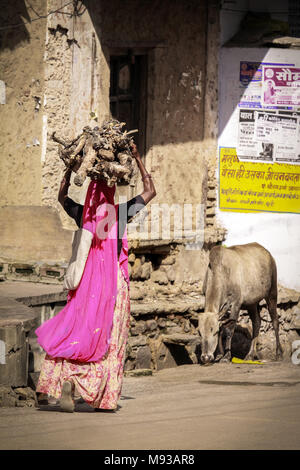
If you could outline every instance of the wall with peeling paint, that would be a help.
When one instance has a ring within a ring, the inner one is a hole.
[[[206,174],[205,153],[207,149],[205,138],[204,100],[206,81],[206,43],[207,13],[204,2],[186,1],[181,0],[161,2],[133,1],[129,2],[101,0],[86,2],[87,10],[80,18],[70,18],[57,14],[49,16],[46,49],[46,69],[45,86],[48,142],[43,172],[43,204],[55,204],[59,177],[63,168],[57,160],[56,145],[49,141],[52,130],[61,129],[66,136],[75,136],[90,120],[90,112],[95,112],[100,123],[109,113],[109,42],[142,44],[153,41],[161,42],[163,46],[149,50],[147,134],[147,151],[145,159],[147,168],[153,175],[157,189],[156,202],[201,202],[203,195],[203,179]],[[71,194],[78,200],[83,201],[86,188],[73,188]],[[67,40],[73,38],[77,41],[69,47]],[[93,41],[96,52],[92,59]],[[141,189],[140,182],[137,191]]]
[[[41,14],[48,13],[47,18],[25,26],[28,36],[11,50],[1,51],[1,62],[7,66],[11,79],[15,72],[27,82],[27,76],[37,77],[27,98],[30,103],[33,95],[41,97],[37,108],[23,110],[22,115],[14,114],[15,131],[12,125],[3,128],[2,137],[5,149],[13,148],[14,161],[10,164],[2,158],[3,173],[19,188],[17,195],[6,187],[3,191],[0,204],[51,206],[57,211],[64,228],[73,230],[77,227],[62,209],[57,199],[60,182],[64,172],[64,165],[58,156],[57,145],[50,137],[54,131],[67,138],[75,137],[85,125],[99,125],[109,114],[109,88],[110,84],[109,45],[113,42],[119,45],[134,44],[139,46],[155,44],[148,48],[148,76],[146,145],[145,163],[148,171],[152,173],[157,191],[156,203],[206,203],[208,189],[210,194],[207,210],[207,221],[211,242],[220,240],[220,233],[214,239],[215,223],[214,166],[216,161],[217,117],[217,61],[219,42],[219,29],[218,12],[213,3],[202,0],[169,0],[161,1],[133,0],[126,2],[119,0],[89,0],[84,3],[80,16],[73,16],[73,3],[64,7],[64,13],[49,13],[62,7],[61,0],[50,0],[45,12],[45,2],[36,0],[31,4]],[[83,204],[89,180],[81,188],[71,185],[69,194],[75,200]],[[38,138],[39,145],[27,147],[23,133]],[[23,153],[17,153],[20,143],[20,136],[26,147]],[[134,193],[139,193],[143,187],[139,177]],[[22,66],[15,64],[22,53],[26,59]],[[132,197],[128,188],[121,188],[118,192]],[[14,174],[17,167],[21,168],[20,175],[14,181]],[[11,95],[15,103],[17,94],[15,88]],[[9,107],[5,107],[5,120],[9,115]],[[11,97],[8,88],[8,104]],[[91,112],[97,117],[91,120]]]
[[[43,59],[46,29],[46,20],[44,19],[28,24],[28,13],[23,1],[19,0],[15,2],[5,2],[5,7],[0,8],[0,25],[21,24],[20,28],[0,30],[0,80],[4,83],[5,91],[5,100],[0,105],[0,135],[1,147],[0,170],[1,177],[0,194],[0,205],[40,205],[42,197],[41,188],[41,154],[42,132],[42,111],[44,76],[44,66]],[[30,4],[43,15],[47,12],[45,2],[41,0],[34,0]]]

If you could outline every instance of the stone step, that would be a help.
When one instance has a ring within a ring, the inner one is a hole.
[[[178,314],[191,313],[203,310],[204,306],[204,295],[200,299],[185,299],[180,301],[172,299],[166,300],[155,300],[151,302],[147,301],[139,302],[131,302],[131,314],[134,316],[153,314],[159,315]]]
[[[168,334],[170,335],[163,334],[162,337],[162,341],[167,344],[186,345],[193,345],[200,344],[200,339],[199,335],[195,335],[180,333],[176,333],[172,334]]]

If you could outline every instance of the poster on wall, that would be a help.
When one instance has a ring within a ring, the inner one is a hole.
[[[281,163],[241,162],[237,156],[236,148],[229,148],[221,147],[219,158],[219,175],[220,179],[219,200],[219,206],[221,210],[243,212],[256,212],[263,211],[293,213],[300,213],[300,167],[296,165],[285,164]]]
[[[262,95],[262,106],[291,107],[300,107],[300,68],[274,65],[262,65],[263,72],[262,75],[262,86],[263,90]]]
[[[280,64],[249,61],[240,61],[239,79],[240,87],[244,89],[238,107],[238,131],[237,154],[241,161],[300,164],[300,112],[296,112],[300,104],[300,69],[291,64]]]
[[[273,163],[274,155],[274,146],[265,139],[258,140],[256,135],[257,131],[257,111],[250,109],[240,109],[239,112],[237,153],[240,160],[251,161],[268,161]],[[275,111],[267,111],[266,109],[265,114],[275,114]]]
[[[239,85],[241,98],[240,97],[239,107],[246,107],[260,109],[260,108],[271,109],[276,109],[277,106],[275,98],[274,85],[271,87],[268,80],[264,80],[264,74],[271,74],[274,69],[293,70],[295,64],[289,64],[267,63],[255,61],[240,61]],[[292,109],[292,104],[288,103],[279,105],[283,108],[287,109]],[[269,73],[264,71],[269,70]]]
[[[261,62],[246,61],[242,61],[240,64],[240,80],[239,80],[241,95],[239,106],[253,108],[261,108],[261,91],[262,71]]]
[[[291,116],[279,114],[272,114],[261,111],[262,112],[257,111],[256,116],[254,138],[263,145],[264,150],[257,155],[258,160],[294,163],[300,163],[299,158],[300,150],[298,144],[298,128],[299,124],[297,116]]]
[[[283,143],[283,149],[286,146],[290,147],[294,146],[296,151],[289,155],[284,151],[282,155],[280,147],[275,157],[275,161],[279,162],[283,162],[295,164],[300,164],[300,112],[280,111],[280,116],[289,116],[297,118],[297,129],[295,138],[292,143],[290,140]]]
[[[249,51],[249,59],[244,60],[241,53],[224,50],[220,83],[221,98],[220,113],[219,164],[219,207],[221,211],[246,212],[271,212],[300,214],[300,65],[298,52],[272,51]],[[267,82],[271,80],[275,83]]]

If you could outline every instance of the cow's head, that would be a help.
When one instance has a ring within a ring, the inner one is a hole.
[[[230,307],[227,303],[222,306],[219,312],[206,312],[199,314],[198,319],[198,331],[201,341],[201,361],[204,363],[208,363],[213,362],[214,358],[214,354],[217,348],[220,330],[223,325],[228,321],[228,311]]]

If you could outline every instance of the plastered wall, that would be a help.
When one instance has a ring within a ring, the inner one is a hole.
[[[287,287],[296,289],[300,289],[300,274],[299,270],[300,258],[300,218],[299,214],[263,212],[259,213],[235,213],[217,210],[217,217],[220,222],[227,230],[227,237],[225,242],[228,246],[236,244],[242,244],[252,242],[257,242],[269,249],[277,263],[278,279],[281,284]],[[290,61],[299,62],[299,50],[255,48],[223,48],[220,57],[220,117],[220,127],[218,147],[236,147],[237,143],[238,123],[237,119],[238,107],[238,86],[234,86],[236,76],[239,81],[239,68],[240,60],[259,61],[272,63]]]
[[[0,105],[0,140],[1,144],[0,167],[1,180],[0,189],[0,205],[41,205],[42,198],[41,177],[42,115],[44,80],[44,50],[46,30],[46,20],[44,19],[29,24],[29,13],[23,1],[13,2],[0,2],[0,22],[3,27],[13,24],[20,24],[21,26],[11,29],[0,30],[0,79],[3,83],[3,91],[4,95]],[[46,10],[46,2],[39,0],[33,0],[30,4],[44,16]]]

